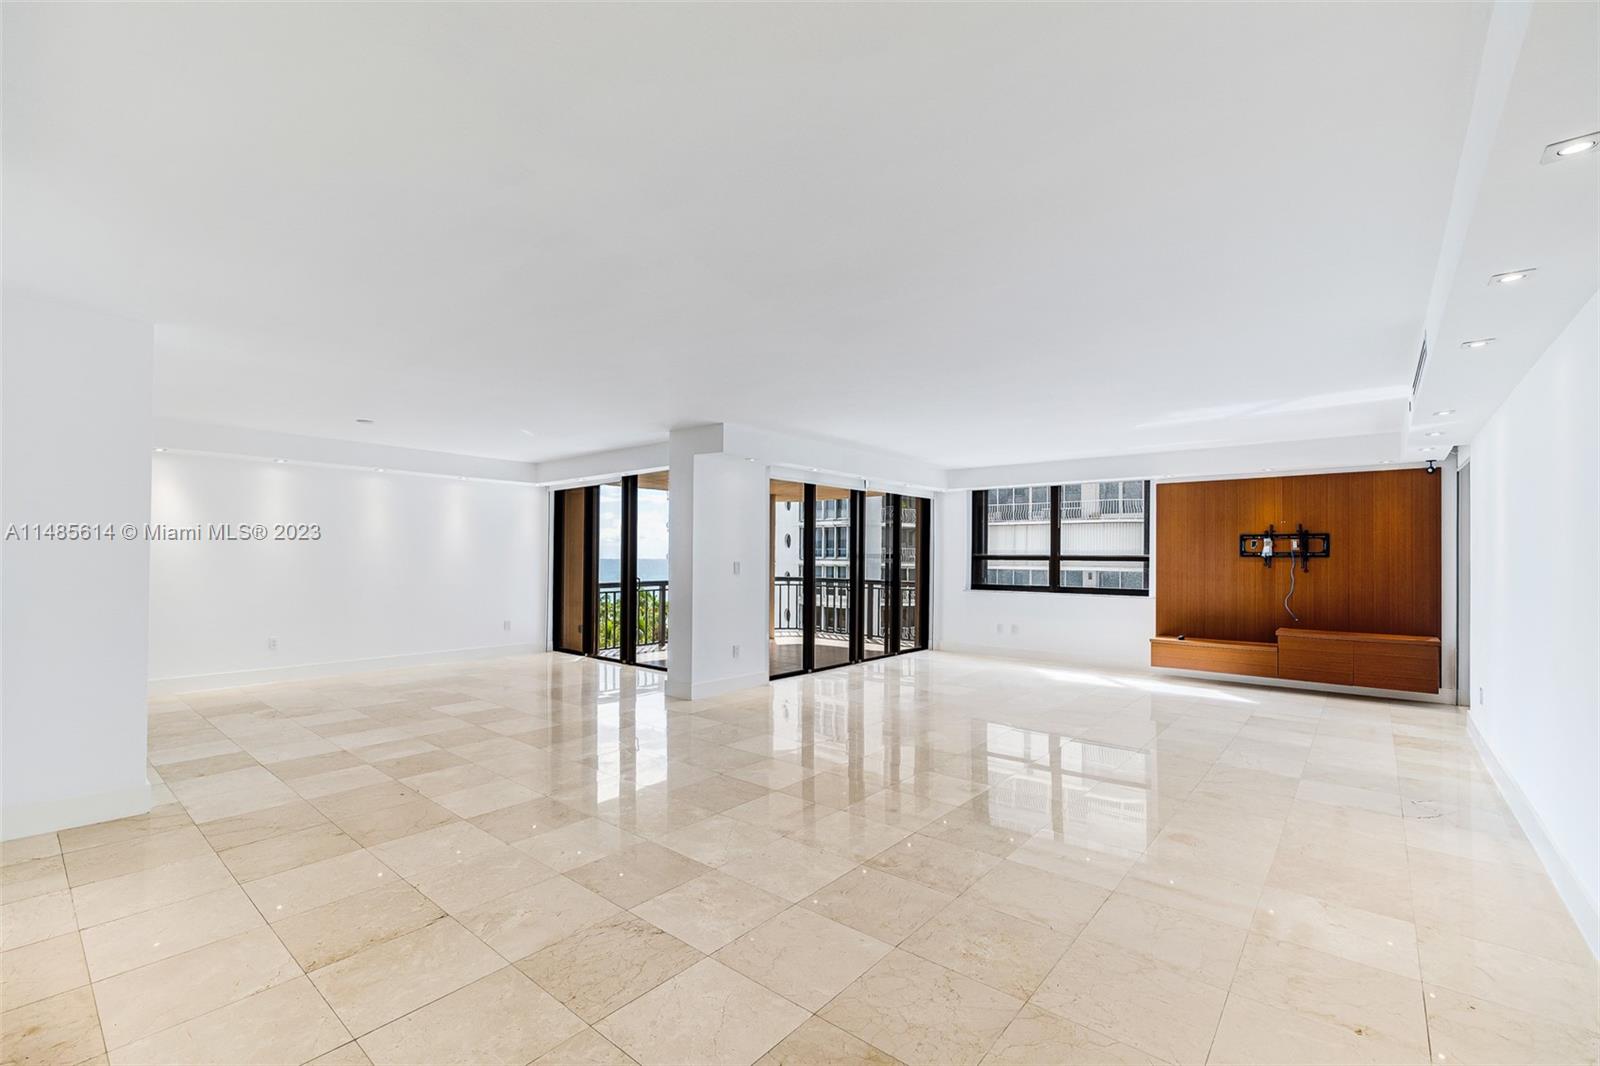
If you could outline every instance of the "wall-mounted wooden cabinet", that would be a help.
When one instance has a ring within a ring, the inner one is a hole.
[[[1158,636],[1151,639],[1151,665],[1159,668],[1182,669],[1412,692],[1435,692],[1439,691],[1441,645],[1439,638],[1281,628],[1274,642],[1233,641]]]
[[[1284,678],[1405,691],[1437,692],[1439,688],[1441,641],[1436,637],[1306,630],[1285,627],[1277,631],[1279,675]]]
[[[1161,484],[1157,490],[1155,564],[1157,635],[1151,642],[1151,666],[1415,692],[1438,692],[1440,680],[1441,570],[1441,478],[1416,468],[1386,471]],[[1279,531],[1303,528],[1329,535],[1329,554],[1304,566],[1280,553],[1269,567],[1261,558],[1241,556],[1240,535],[1265,531],[1270,525]]]
[[[1151,639],[1151,666],[1164,668],[1202,670],[1250,676],[1279,677],[1279,649],[1275,643],[1225,640],[1185,639],[1174,637],[1156,637]]]

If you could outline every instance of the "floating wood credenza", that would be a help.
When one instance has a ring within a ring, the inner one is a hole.
[[[1440,678],[1440,640],[1435,637],[1284,628],[1277,629],[1275,642],[1264,642],[1161,636],[1151,638],[1151,666],[1404,691],[1438,693]]]
[[[1441,476],[1409,468],[1380,471],[1164,483],[1156,489],[1155,520],[1155,636],[1151,643],[1151,666],[1414,692],[1438,692],[1440,683],[1442,548]],[[1275,556],[1270,565],[1256,553],[1267,530],[1274,531]],[[1302,553],[1299,559],[1285,558],[1292,536]]]
[[[1155,667],[1209,671],[1249,676],[1278,677],[1278,645],[1274,642],[1196,639],[1180,639],[1174,636],[1151,637],[1151,665]]]

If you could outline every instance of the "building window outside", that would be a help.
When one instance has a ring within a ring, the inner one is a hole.
[[[973,529],[972,582],[973,588],[1149,595],[1149,546],[1148,481],[1116,480],[982,490],[973,493]]]

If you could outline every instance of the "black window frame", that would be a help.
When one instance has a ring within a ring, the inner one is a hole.
[[[1039,592],[1090,595],[1151,596],[1151,482],[1143,479],[1142,554],[1062,554],[1063,483],[1049,485],[1050,546],[1048,554],[1016,554],[987,552],[988,516],[989,494],[1009,489],[978,489],[971,493],[971,586],[972,590],[1035,593]],[[1074,562],[1141,563],[1143,571],[1143,587],[1136,589],[1062,585],[1061,575],[1063,563]],[[1007,562],[1044,563],[1048,582],[1040,585],[1011,585],[990,583],[985,579],[989,564]],[[1092,479],[1069,484],[1086,484],[1107,481],[1129,482],[1140,479]],[[1026,486],[1029,490],[1046,486]]]

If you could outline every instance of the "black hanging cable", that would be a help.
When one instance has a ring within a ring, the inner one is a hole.
[[[1298,540],[1292,538],[1290,550],[1290,571],[1291,579],[1289,589],[1283,601],[1284,608],[1296,623],[1300,620],[1289,605],[1295,590],[1296,578],[1295,558]]]

